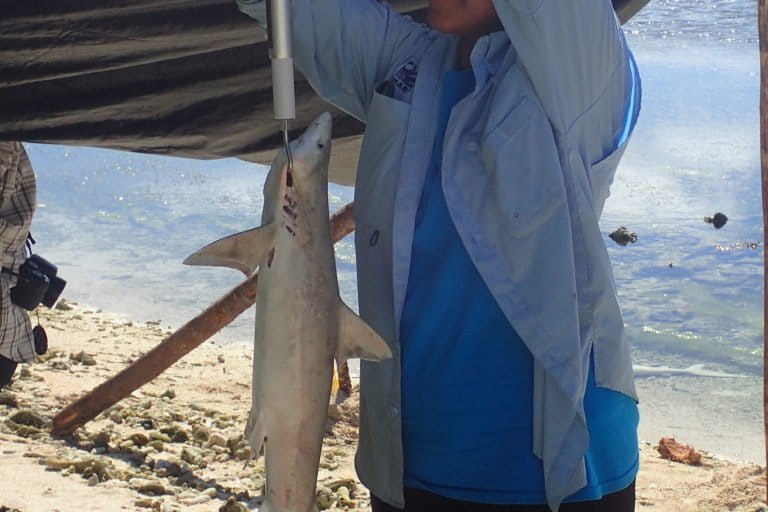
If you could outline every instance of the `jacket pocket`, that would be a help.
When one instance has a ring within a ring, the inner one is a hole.
[[[595,212],[598,218],[601,216],[602,210],[607,199],[610,195],[610,187],[612,186],[617,168],[627,146],[627,140],[623,145],[604,158],[595,163],[590,166],[589,177],[590,185]]]
[[[370,210],[376,203],[394,201],[394,187],[397,181],[410,112],[410,105],[406,103],[384,95],[376,91],[370,105],[368,121],[361,148],[356,180],[355,199],[358,206],[355,217]]]
[[[472,200],[475,207],[483,208],[484,203],[492,202],[492,209],[502,214],[498,222],[505,222],[504,231],[514,238],[525,238],[536,232],[565,201],[565,195],[561,167],[552,129],[543,111],[538,105],[525,98],[500,123],[484,136],[480,146],[480,159],[485,172],[480,174],[475,168],[475,177],[465,176],[464,190],[468,185],[477,189]],[[485,180],[481,187],[477,187],[477,179]]]
[[[374,118],[378,122],[397,122],[408,116],[411,106],[408,102],[394,98],[395,87],[391,81],[383,81],[376,85],[371,102],[369,106],[367,119],[369,124]]]

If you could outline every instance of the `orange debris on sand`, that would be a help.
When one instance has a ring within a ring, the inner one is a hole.
[[[662,437],[657,448],[662,458],[690,465],[700,465],[702,457],[701,453],[697,451],[690,445],[678,443],[674,438]]]

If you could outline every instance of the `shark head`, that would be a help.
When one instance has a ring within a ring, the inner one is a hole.
[[[291,149],[293,161],[293,172],[288,174],[286,169],[286,182],[288,186],[292,186],[291,181],[296,181],[300,184],[305,182],[318,180],[327,181],[331,145],[332,129],[332,116],[326,112],[316,118],[300,137],[291,143]]]
[[[289,171],[288,159],[285,151],[281,149],[275,158],[264,186],[264,196],[265,200],[261,223],[266,224],[278,217],[281,204],[287,193],[296,200],[300,200],[305,204],[327,196],[328,169],[329,165],[332,135],[332,116],[326,112],[317,117],[299,137],[290,143],[291,154],[293,165]]]
[[[319,116],[299,138],[290,143],[293,165],[290,171],[285,150],[281,149],[274,160],[264,185],[264,205],[262,213],[262,226],[223,238],[206,246],[184,260],[187,265],[224,266],[240,270],[247,276],[251,275],[275,245],[274,238],[277,232],[285,230],[298,242],[306,240],[312,230],[321,227],[328,229],[328,167],[330,158],[332,119],[331,114],[325,113]]]

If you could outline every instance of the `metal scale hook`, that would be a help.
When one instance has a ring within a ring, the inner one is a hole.
[[[272,68],[272,77],[274,112],[275,119],[282,122],[283,142],[288,161],[288,172],[293,171],[293,157],[290,149],[288,129],[290,120],[296,119],[292,38],[291,0],[270,0],[267,4],[268,35]]]

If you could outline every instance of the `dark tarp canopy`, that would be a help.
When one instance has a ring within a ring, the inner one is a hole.
[[[0,24],[0,139],[92,146],[197,158],[237,157],[263,163],[266,152],[281,144],[278,123],[272,119],[271,75],[263,31],[249,18],[239,12],[233,0],[32,0],[4,2]],[[306,82],[297,78],[297,119],[293,126],[297,133],[319,112],[329,108],[335,116],[334,134],[338,138],[362,133],[363,126],[358,121],[330,107],[315,96]],[[422,20],[426,0],[391,0],[394,8]],[[624,22],[649,0],[613,0],[620,17]]]

